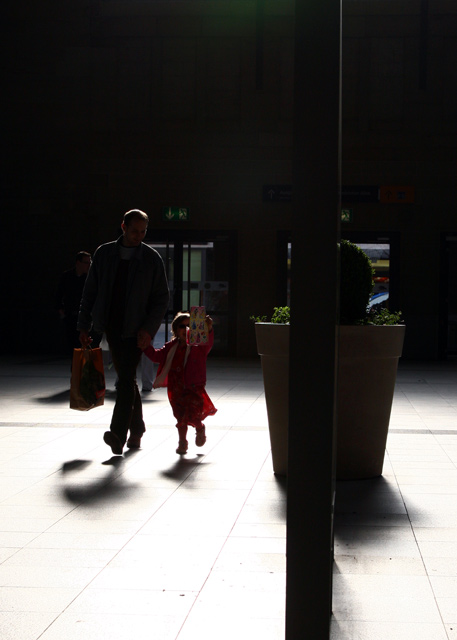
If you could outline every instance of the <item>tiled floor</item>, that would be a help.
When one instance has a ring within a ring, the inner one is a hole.
[[[81,413],[68,409],[68,364],[60,360],[4,358],[0,363],[0,639],[4,640],[144,640],[247,639],[284,640],[285,587],[285,485],[272,474],[260,363],[209,359],[208,390],[219,412],[207,421],[208,443],[199,450],[192,443],[185,458],[175,455],[176,435],[164,389],[143,397],[147,431],[141,451],[113,457],[101,438],[110,420],[114,393],[109,391],[105,406]],[[335,541],[335,573],[331,640],[457,640],[457,367],[453,364],[400,364],[384,476],[376,480],[338,483]],[[114,375],[108,372],[108,389],[113,389]]]
[[[337,483],[337,507],[332,640],[374,640],[389,638],[393,640],[457,640],[457,363],[421,363],[401,362],[392,412],[383,476],[375,480]]]

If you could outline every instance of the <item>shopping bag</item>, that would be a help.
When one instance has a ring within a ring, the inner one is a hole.
[[[73,355],[70,396],[70,409],[85,411],[104,404],[105,390],[105,381],[102,350],[101,348],[89,348],[83,349],[74,348]]]

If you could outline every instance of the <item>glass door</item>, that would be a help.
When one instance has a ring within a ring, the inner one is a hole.
[[[235,355],[235,325],[236,321],[235,308],[235,253],[236,247],[235,236],[231,234],[189,232],[185,233],[171,232],[166,233],[154,230],[154,238],[146,238],[145,242],[157,250],[164,261],[170,288],[170,302],[168,312],[154,342],[156,346],[171,338],[170,329],[173,318],[178,311],[189,310],[193,306],[204,306],[214,322],[214,353],[222,355]]]
[[[400,307],[399,302],[399,283],[400,279],[399,268],[400,262],[399,258],[400,244],[398,233],[354,232],[342,232],[342,236],[355,243],[367,254],[371,261],[374,269],[374,287],[369,307],[373,307],[378,311],[382,308],[386,308],[393,312],[398,311]]]

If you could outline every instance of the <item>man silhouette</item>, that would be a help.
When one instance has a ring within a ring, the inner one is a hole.
[[[104,435],[104,441],[111,447],[113,454],[122,454],[125,442],[129,448],[139,448],[145,428],[143,418],[141,397],[136,380],[136,370],[143,351],[150,343],[159,328],[168,307],[169,291],[163,262],[158,252],[142,242],[146,234],[149,220],[145,212],[135,209],[125,213],[121,227],[123,234],[116,241],[101,245],[96,251],[85,283],[78,320],[81,344],[84,348],[92,342],[89,333],[92,326],[99,333],[105,332],[118,378],[116,401],[109,430]]]

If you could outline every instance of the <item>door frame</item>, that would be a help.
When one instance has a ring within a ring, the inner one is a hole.
[[[160,243],[174,246],[174,272],[173,291],[171,291],[173,316],[182,309],[182,296],[184,287],[183,276],[184,267],[183,260],[184,251],[189,245],[207,242],[225,241],[229,243],[229,254],[231,258],[228,264],[228,281],[227,348],[214,351],[214,355],[232,357],[236,355],[236,338],[237,332],[236,327],[237,275],[237,232],[233,231],[182,229],[149,228],[144,242],[149,244]]]

